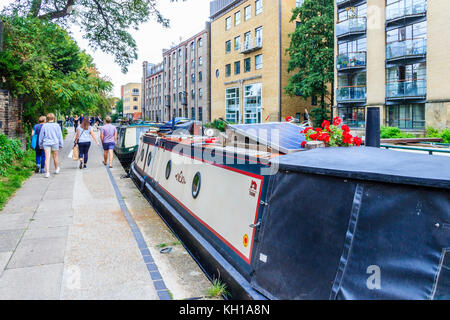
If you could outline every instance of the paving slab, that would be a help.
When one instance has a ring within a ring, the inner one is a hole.
[[[45,239],[60,238],[66,238],[68,234],[68,230],[69,228],[68,226],[64,226],[62,227],[47,227],[35,228],[27,230],[22,239],[23,240]]]
[[[50,238],[35,238],[27,240],[22,240],[16,249],[8,265],[8,269],[20,268],[51,264],[62,263],[64,262],[64,256],[66,244],[66,237],[52,237]]]
[[[4,271],[0,279],[0,300],[54,300],[60,298],[61,279],[62,279],[63,264],[59,263],[60,264],[47,265],[24,268],[10,269]]]
[[[73,218],[74,217],[70,216],[61,215],[61,216],[54,217],[56,216],[38,218],[34,220],[32,220],[28,228],[30,229],[48,227],[46,228],[57,227],[69,226],[72,224]]]
[[[0,214],[0,231],[3,230],[7,230],[24,229],[28,226],[33,215],[34,214],[30,212],[28,213],[4,214]]]
[[[8,262],[10,258],[13,253],[12,251],[8,251],[4,252],[0,252],[0,278],[2,274],[7,265]]]
[[[20,229],[18,230],[6,230],[0,231],[0,252],[10,251],[14,251],[18,243],[24,232],[24,229]]]

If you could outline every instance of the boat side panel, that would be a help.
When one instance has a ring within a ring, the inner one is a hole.
[[[130,127],[125,130],[125,135],[124,146],[125,148],[129,148],[135,146],[136,144],[136,136],[137,132],[136,128]]]
[[[263,181],[263,177],[241,172],[232,168],[226,168],[210,164],[160,148],[151,147],[153,164],[144,170],[146,175],[153,179],[158,185],[180,205],[210,231],[214,234],[244,260],[249,264],[251,259],[254,235],[254,229],[249,226],[256,223]],[[192,195],[192,182],[197,171],[201,176],[200,192],[196,200]],[[168,180],[165,176],[165,170],[168,160],[172,161],[172,169]],[[138,153],[137,167],[142,169],[144,164]]]

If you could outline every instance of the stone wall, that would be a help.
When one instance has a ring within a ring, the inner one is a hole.
[[[0,90],[0,133],[5,134],[11,138],[24,137],[24,130],[22,124],[23,103],[20,99],[12,97],[7,90]]]

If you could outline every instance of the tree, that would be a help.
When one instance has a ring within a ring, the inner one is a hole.
[[[117,101],[116,106],[116,113],[122,116],[123,116],[123,99],[121,99]]]
[[[139,25],[153,18],[164,26],[169,26],[169,20],[164,18],[157,8],[157,0],[17,0],[4,10],[4,14],[32,17],[55,22],[67,29],[69,23],[75,23],[83,30],[84,36],[89,42],[92,47],[114,55],[116,63],[120,65],[123,72],[127,71],[127,66],[137,59],[137,51],[136,42],[127,30],[131,28],[137,30]]]
[[[309,97],[320,97],[320,107],[311,111],[317,123],[321,124],[322,120],[328,118],[327,113],[327,107],[333,104],[334,97],[333,93],[334,75],[334,0],[305,0],[302,6],[294,9],[290,21],[293,22],[299,21],[297,28],[290,36],[291,40],[287,53],[291,56],[288,65],[288,72],[295,72],[290,78],[288,84],[285,89],[286,93],[291,96],[300,94],[306,99]],[[327,87],[331,87],[331,92],[330,94]]]
[[[81,50],[68,33],[56,24],[36,18],[12,16],[14,17],[3,17],[5,30],[4,51],[0,52],[0,75],[3,81],[1,85],[16,96],[22,96],[24,101],[24,123],[29,125],[36,121],[37,116],[51,112],[56,112],[68,115],[76,110],[88,114],[99,113],[104,108],[107,94],[112,88],[111,82],[106,79],[101,78],[93,63],[93,59],[88,54]]]

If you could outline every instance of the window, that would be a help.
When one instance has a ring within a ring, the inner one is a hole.
[[[241,12],[239,11],[235,13],[235,26],[239,25],[241,21]]]
[[[244,50],[250,49],[251,45],[251,32],[248,32],[244,34]]]
[[[228,78],[231,74],[231,64],[227,64],[225,67],[226,78],[227,76]]]
[[[227,40],[225,44],[226,50],[226,52],[227,54],[231,52],[231,42],[229,39],[228,42]]]
[[[262,84],[260,83],[249,85],[244,86],[244,123],[248,124],[253,123],[261,123],[262,96]]]
[[[134,106],[133,108],[134,110],[138,110],[138,106]]]
[[[244,72],[250,72],[251,70],[251,58],[246,58],[244,61]]]
[[[138,99],[139,98],[135,97],[134,96],[133,101],[138,101]]]
[[[227,17],[225,21],[226,26],[226,30],[229,30],[231,27],[231,17]]]
[[[339,107],[338,110],[339,117],[344,121],[342,122],[350,127],[360,128],[364,128],[365,126],[365,107]]]
[[[195,83],[195,74],[191,74],[191,82],[194,83]]]
[[[195,92],[192,88],[191,93],[191,99],[194,100],[195,98]]]
[[[193,42],[191,42],[191,51],[194,51],[195,49],[195,43]]]
[[[258,46],[262,46],[262,27],[260,27],[255,30],[255,37],[256,41],[255,45]]]
[[[202,88],[199,88],[198,92],[199,90],[199,99],[202,99],[203,95]]]
[[[203,41],[203,39],[201,38],[199,39],[198,40],[198,47],[202,47]]]
[[[180,65],[178,70],[180,74],[181,72],[182,74],[182,65]]]
[[[251,17],[251,6],[248,6],[244,8],[244,15],[245,17],[244,16],[245,21],[249,20]]]
[[[239,88],[227,88],[225,94],[226,92],[226,120],[231,123],[238,123],[239,121],[239,115],[240,97]]]
[[[194,120],[195,120],[196,116],[195,118],[195,109],[193,106],[191,109],[192,115],[191,119]]]
[[[234,63],[234,70],[235,68],[234,74],[236,75],[240,74],[240,61],[238,61]]]
[[[172,165],[171,160],[169,160],[166,166],[165,177],[167,179],[169,179],[171,171],[171,169]],[[174,118],[176,115],[176,111],[174,108]]]
[[[198,75],[198,81],[201,82],[202,82],[202,72],[200,71]]]
[[[236,50],[240,50],[240,36],[239,36],[235,38],[234,41],[234,49]]]
[[[192,195],[194,199],[196,199],[200,191],[201,183],[201,177],[200,172],[197,172],[194,177],[193,179],[192,186]]]
[[[403,105],[387,106],[387,112],[386,121],[388,126],[392,126],[397,127],[403,129],[423,129],[425,126],[425,104],[408,104],[407,105]]]
[[[202,121],[203,121],[202,112],[202,107],[199,107],[198,110],[198,117],[199,119],[197,120]]]
[[[263,0],[256,0],[255,3],[255,15],[257,15],[261,13],[262,13],[263,6],[262,1]]]
[[[262,54],[255,56],[255,69],[257,70],[262,69]]]
[[[179,86],[181,87],[183,83],[183,79],[181,77],[179,80]]]
[[[191,63],[191,68],[195,68],[195,60],[192,60]]]
[[[183,56],[182,51],[180,48],[179,53],[179,57],[182,57]]]
[[[203,61],[202,57],[200,57],[198,58],[199,62],[199,66],[202,66],[203,65]]]

